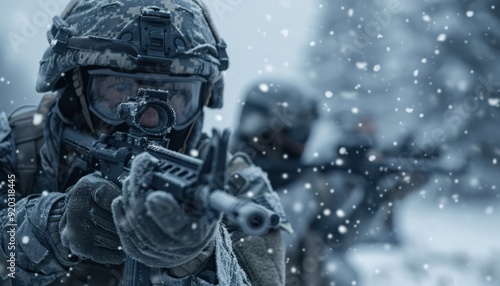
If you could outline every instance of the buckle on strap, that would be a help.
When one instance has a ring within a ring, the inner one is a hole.
[[[227,46],[227,45],[223,39],[220,39],[222,40],[218,43],[217,44],[217,50],[218,52],[220,65],[219,66],[219,71],[223,71],[228,69],[229,65],[229,58],[226,50]]]
[[[51,28],[47,33],[47,38],[50,45],[55,53],[61,54],[66,53],[68,40],[70,36],[70,30],[68,24],[59,16],[53,16],[53,24]]]

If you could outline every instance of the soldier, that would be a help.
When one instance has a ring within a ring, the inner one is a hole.
[[[304,90],[292,83],[277,79],[268,79],[252,84],[245,97],[239,124],[231,145],[232,151],[242,151],[247,153],[257,165],[261,166],[268,174],[272,185],[278,192],[295,233],[285,236],[287,254],[286,285],[329,285],[334,281],[338,282],[341,274],[352,282],[351,267],[343,261],[343,249],[334,248],[334,241],[331,234],[335,233],[332,225],[338,226],[339,222],[330,216],[323,216],[324,212],[341,208],[342,204],[351,202],[362,195],[363,189],[355,189],[356,183],[354,179],[349,180],[343,177],[314,171],[311,165],[307,163],[306,147],[319,118],[316,102],[312,97],[307,97]],[[336,277],[328,276],[328,266],[336,263]],[[328,132],[327,136],[320,137],[329,141],[334,134]],[[332,193],[333,188],[336,192]]]
[[[312,129],[318,115],[315,101],[306,97],[302,89],[286,81],[278,79],[271,79],[257,82],[251,85],[244,99],[244,107],[241,112],[240,119],[231,143],[232,152],[241,151],[247,153],[257,165],[261,166],[268,175],[274,188],[279,188],[289,183],[289,176],[283,174],[288,171],[295,172],[302,166],[301,158]]]
[[[412,180],[403,182],[398,176],[400,172],[381,172],[380,161],[369,162],[370,155],[380,159],[389,154],[381,150],[377,152],[374,121],[371,114],[363,110],[353,113],[351,109],[335,112],[334,116],[320,122],[315,100],[298,87],[289,82],[272,79],[259,82],[251,86],[245,98],[240,120],[232,145],[232,150],[245,152],[268,173],[272,185],[278,192],[295,233],[285,236],[287,251],[287,285],[352,285],[359,280],[356,269],[347,261],[347,252],[354,244],[364,242],[396,242],[391,206],[394,200],[421,186],[428,179],[419,172],[411,172]],[[392,152],[397,156],[405,156],[397,151]],[[318,153],[314,157],[309,153]],[[382,222],[380,226],[378,217]]]
[[[165,96],[164,103],[174,110],[176,120],[172,131],[166,134],[164,140],[173,151],[202,155],[208,139],[202,135],[203,107],[218,108],[222,106],[223,79],[221,72],[228,67],[226,45],[217,33],[208,13],[202,4],[197,0],[87,1],[74,0],[69,3],[60,17],[55,17],[48,37],[50,45],[41,60],[37,86],[37,92],[55,92],[55,99],[47,96],[33,116],[15,114],[8,123],[5,114],[0,114],[0,172],[3,218],[7,218],[8,204],[15,200],[16,231],[15,258],[15,276],[5,271],[11,250],[9,243],[8,220],[2,219],[1,243],[3,252],[1,276],[15,285],[118,285],[122,279],[124,260],[127,255],[145,265],[150,271],[146,281],[134,283],[144,285],[284,285],[284,253],[279,229],[273,229],[261,237],[249,237],[233,225],[224,226],[219,219],[204,219],[188,214],[168,192],[152,190],[148,183],[157,165],[153,157],[145,153],[136,156],[122,190],[97,171],[81,176],[74,172],[78,165],[78,156],[63,143],[62,130],[72,128],[95,138],[129,128],[117,114],[118,106],[143,88],[156,90]],[[281,206],[262,170],[253,165],[247,156],[236,153],[228,162],[227,172],[243,180],[244,183],[230,189],[235,195],[265,198],[263,204],[280,213]],[[162,128],[163,114],[149,107],[138,120],[146,128]],[[39,156],[35,152],[41,144],[39,137],[41,116],[45,114],[44,143]],[[9,182],[13,175],[16,179],[17,191],[12,199]]]

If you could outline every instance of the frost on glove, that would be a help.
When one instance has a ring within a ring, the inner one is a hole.
[[[160,190],[154,190],[149,187],[158,163],[157,159],[146,153],[142,153],[135,158],[132,164],[129,176],[124,183],[121,196],[114,200],[112,205],[114,218],[125,252],[138,261],[150,267],[165,268],[170,268],[184,264],[198,256],[213,240],[218,226],[218,220],[210,221],[202,217],[189,215],[170,193]]]

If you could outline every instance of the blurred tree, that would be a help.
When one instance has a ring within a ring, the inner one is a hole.
[[[500,7],[495,1],[445,0],[410,1],[405,0],[341,1],[318,1],[318,21],[315,25],[316,36],[308,48],[308,55],[305,65],[307,75],[323,101],[324,110],[334,113],[349,109],[353,113],[368,110],[374,114],[378,128],[377,140],[385,147],[396,145],[412,134],[414,147],[431,156],[441,148],[471,158],[471,169],[468,175],[460,180],[459,188],[465,193],[483,190],[495,190],[500,184],[498,176],[500,153],[500,117],[500,61],[500,32],[496,27],[500,27]]]

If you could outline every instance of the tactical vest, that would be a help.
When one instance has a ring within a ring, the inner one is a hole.
[[[16,164],[15,169],[17,173],[18,181],[18,189],[23,197],[31,194],[35,181],[37,172],[41,169],[41,161],[39,152],[44,142],[44,119],[50,107],[56,98],[56,94],[45,94],[38,106],[23,106],[15,110],[9,117],[9,121],[16,150]]]

